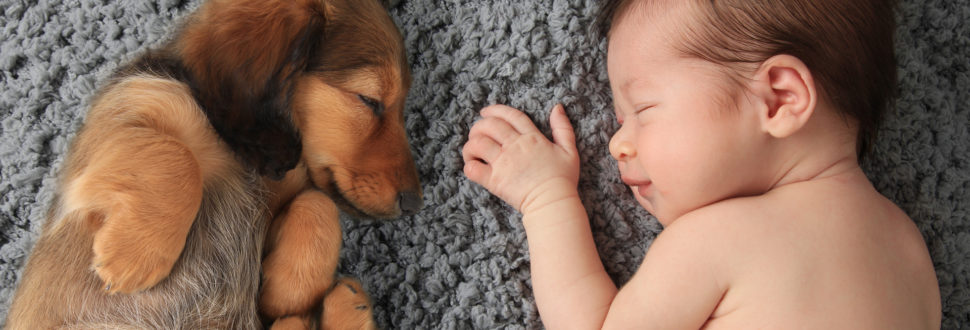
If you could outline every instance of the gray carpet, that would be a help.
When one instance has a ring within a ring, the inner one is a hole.
[[[463,177],[460,149],[480,107],[499,102],[522,108],[545,126],[548,108],[562,101],[576,127],[583,164],[581,189],[607,270],[619,284],[627,281],[661,226],[640,209],[620,181],[606,146],[614,125],[604,66],[604,44],[586,31],[594,16],[596,0],[395,0],[392,15],[403,30],[415,79],[408,103],[408,129],[425,191],[425,208],[417,215],[391,222],[343,220],[346,230],[341,273],[360,277],[375,300],[375,315],[381,327],[397,329],[541,328],[530,288],[528,253],[518,214]],[[89,0],[0,0],[0,119],[0,320],[5,320],[14,285],[52,197],[57,172],[69,142],[83,120],[89,98],[111,70],[167,37],[176,20],[198,6],[198,0],[125,1]],[[865,168],[879,190],[900,205],[916,221],[928,243],[941,286],[945,329],[970,328],[970,71],[970,0],[907,0],[899,12],[898,53],[902,94]]]

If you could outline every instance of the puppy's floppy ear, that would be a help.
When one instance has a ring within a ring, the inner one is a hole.
[[[237,1],[213,0],[204,5],[185,27],[175,46],[189,74],[192,90],[215,129],[241,159],[263,175],[280,178],[299,161],[302,148],[298,132],[291,118],[290,100],[295,86],[295,79],[305,70],[312,53],[320,45],[325,24],[324,9],[319,1],[307,0],[245,0]]]

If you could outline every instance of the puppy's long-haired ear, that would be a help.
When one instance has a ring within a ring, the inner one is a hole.
[[[241,159],[263,175],[280,178],[299,161],[302,148],[298,132],[291,118],[290,102],[296,78],[305,70],[312,53],[321,43],[325,21],[325,9],[319,1],[307,0],[246,0],[236,1],[214,0],[208,3],[188,22],[175,46],[189,74],[193,91],[215,129]]]

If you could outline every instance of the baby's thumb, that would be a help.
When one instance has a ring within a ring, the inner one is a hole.
[[[575,137],[573,128],[566,114],[562,104],[557,104],[552,110],[550,114],[550,127],[552,131],[552,135],[554,142],[558,145],[565,147],[569,150],[575,150]]]

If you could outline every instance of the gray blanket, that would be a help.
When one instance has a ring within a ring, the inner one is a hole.
[[[632,275],[661,226],[638,206],[622,183],[606,148],[610,134],[616,129],[605,72],[604,43],[588,32],[597,4],[596,0],[393,0],[392,14],[404,34],[415,81],[408,102],[407,126],[424,188],[426,207],[417,215],[390,222],[343,220],[345,231],[340,272],[360,278],[375,300],[375,315],[381,327],[406,329],[541,328],[531,291],[529,256],[519,214],[463,176],[460,149],[480,108],[491,103],[506,103],[525,110],[545,128],[549,108],[562,101],[576,128],[583,167],[580,189],[592,223],[599,251],[609,273],[619,285]],[[44,219],[69,142],[82,123],[90,98],[112,69],[167,38],[178,20],[199,5],[197,0],[0,0],[0,267],[0,320],[5,320],[15,284]],[[970,71],[970,2],[963,0],[906,0],[900,8],[897,44],[902,95],[864,168],[878,190],[900,205],[917,223],[928,244],[941,287],[945,329],[970,328]]]

